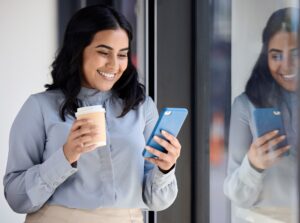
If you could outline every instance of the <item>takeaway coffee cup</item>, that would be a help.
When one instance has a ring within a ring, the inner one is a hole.
[[[94,137],[92,141],[92,143],[99,145],[97,146],[102,146],[106,145],[106,130],[105,113],[105,109],[101,106],[103,105],[97,105],[95,106],[90,106],[82,107],[78,108],[76,113],[75,114],[75,115],[78,120],[83,119],[90,119],[94,121],[94,124],[98,125],[100,129],[100,134]]]

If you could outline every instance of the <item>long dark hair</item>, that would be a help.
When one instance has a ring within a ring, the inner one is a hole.
[[[258,107],[267,107],[278,106],[283,99],[281,88],[281,86],[275,81],[270,72],[268,64],[268,47],[270,39],[277,33],[281,31],[290,32],[296,32],[298,35],[299,29],[299,9],[290,7],[277,10],[272,14],[268,20],[263,32],[262,38],[263,46],[257,61],[253,69],[250,77],[246,85],[245,91],[247,96],[254,105]]]
[[[124,16],[109,6],[101,5],[93,5],[81,9],[73,15],[67,26],[65,33],[62,47],[52,65],[52,74],[53,84],[46,84],[47,91],[59,89],[63,92],[65,99],[60,108],[60,116],[63,121],[65,121],[65,116],[68,115],[75,117],[75,113],[81,102],[77,97],[80,91],[83,76],[82,72],[83,56],[83,51],[90,43],[96,33],[103,30],[122,29],[126,31],[129,39],[129,48],[131,50],[132,30],[131,26]],[[128,57],[128,66],[121,77],[114,85],[112,89],[117,96],[122,99],[124,103],[123,110],[119,117],[121,117],[127,114],[131,109],[135,109],[139,104],[145,100],[145,92],[144,87],[138,80],[138,73],[131,60],[131,55],[129,49]]]

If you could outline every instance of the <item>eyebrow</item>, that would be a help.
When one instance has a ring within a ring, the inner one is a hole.
[[[268,51],[270,53],[274,52],[281,53],[282,51],[283,50],[273,49],[273,48]]]
[[[270,53],[275,52],[280,53],[284,52],[282,50],[274,49],[273,48],[268,51]],[[290,51],[296,51],[299,49],[297,48],[292,48],[294,49],[290,49]]]
[[[298,51],[300,49],[296,48],[294,48],[289,51]]]
[[[102,44],[95,47],[98,48],[105,48],[111,50],[113,50],[113,48],[107,45]],[[128,46],[127,48],[120,49],[120,51],[125,51],[129,50]]]

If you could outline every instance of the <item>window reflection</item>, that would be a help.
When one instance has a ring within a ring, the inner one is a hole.
[[[224,185],[224,192],[231,202],[232,206],[232,217],[231,222],[275,222],[296,222],[297,196],[297,161],[296,157],[297,115],[297,98],[296,94],[299,64],[298,49],[299,17],[299,9],[296,3],[284,1],[275,6],[273,1],[246,1],[233,1],[232,22],[232,91],[234,100],[231,111],[231,115],[228,151],[228,170]],[[272,108],[271,116],[265,113],[271,111],[264,108]],[[277,120],[272,118],[277,114]],[[264,131],[260,133],[262,127]],[[248,32],[253,30],[257,32]],[[275,122],[279,124],[274,126]]]

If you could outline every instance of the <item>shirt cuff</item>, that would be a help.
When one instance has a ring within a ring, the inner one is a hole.
[[[251,187],[255,187],[258,185],[260,185],[265,175],[265,172],[259,172],[253,168],[249,162],[248,156],[246,154],[245,158],[244,158],[239,171],[239,176],[242,182],[243,182]]]
[[[77,168],[73,168],[69,162],[67,160],[65,156],[62,148],[59,149],[59,150],[54,153],[51,157],[43,162],[39,167],[40,175],[43,180],[53,189],[55,189],[61,184],[69,177],[75,173],[76,171],[77,173]]]
[[[175,178],[175,167],[167,173],[166,174],[160,171],[158,167],[156,165],[153,169],[152,175],[153,177],[153,185],[154,185],[159,188],[160,188],[164,187],[172,182]]]

